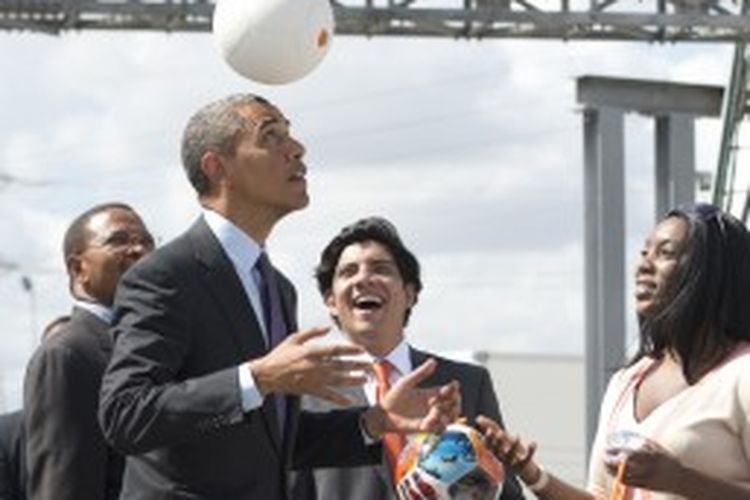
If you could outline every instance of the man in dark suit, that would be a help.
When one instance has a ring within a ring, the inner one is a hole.
[[[26,479],[23,444],[23,414],[21,410],[0,415],[0,500],[25,500],[25,490]]]
[[[153,240],[140,218],[130,206],[119,203],[108,203],[93,207],[76,218],[65,232],[63,249],[71,293],[75,301],[70,318],[56,333],[47,336],[35,352],[27,367],[24,385],[24,423],[26,438],[26,460],[29,478],[27,492],[30,500],[105,500],[118,498],[124,460],[107,445],[97,422],[97,413],[101,378],[110,356],[112,341],[108,333],[113,298],[117,282],[124,271],[153,247]]]
[[[122,495],[123,499],[288,499],[287,472],[293,461],[306,464],[367,463],[377,459],[377,441],[384,431],[442,427],[458,411],[459,399],[456,384],[422,391],[415,386],[434,369],[434,361],[423,365],[380,404],[364,409],[343,410],[325,415],[299,413],[299,394],[313,394],[343,404],[349,400],[336,391],[337,387],[362,383],[367,363],[342,359],[341,355],[360,354],[360,347],[313,344],[328,328],[312,328],[297,333],[294,286],[269,264],[265,243],[277,221],[308,204],[302,145],[290,135],[288,119],[267,100],[251,95],[237,95],[207,105],[190,118],[182,139],[182,162],[203,208],[203,216],[186,232],[145,259],[124,275],[116,297],[115,348],[101,387],[100,421],[108,440],[128,455]]]
[[[414,348],[406,341],[404,331],[422,286],[419,262],[401,240],[395,227],[384,218],[370,217],[358,221],[344,228],[323,250],[316,274],[319,289],[333,319],[342,332],[355,344],[363,347],[372,358],[388,364],[392,367],[390,378],[391,383],[408,374],[428,357],[437,358],[437,369],[424,383],[441,384],[448,380],[460,380],[462,400],[462,416],[472,423],[479,414],[490,417],[502,426],[502,417],[489,373],[485,368],[434,356]],[[321,500],[378,500],[396,498],[388,456],[376,466],[364,466],[341,469],[323,469],[299,474],[296,490],[300,497],[317,498]],[[517,478],[508,471],[501,500],[517,500],[524,498]],[[372,401],[376,398],[377,380],[373,377],[362,387],[353,388],[360,400]],[[332,405],[319,400],[304,398],[303,405],[312,410],[328,410]]]

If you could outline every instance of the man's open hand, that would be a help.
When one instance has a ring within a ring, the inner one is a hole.
[[[446,426],[458,418],[461,410],[460,385],[456,380],[443,386],[426,388],[416,386],[433,373],[437,365],[435,359],[430,359],[394,384],[379,403],[366,411],[363,417],[367,431],[373,438],[378,438],[385,432],[407,433],[420,432],[442,433]]]
[[[266,356],[250,361],[250,369],[254,380],[261,394],[265,395],[272,392],[299,395],[312,395],[340,405],[349,405],[353,402],[350,398],[336,391],[336,387],[362,385],[367,380],[363,373],[371,368],[371,364],[365,361],[345,360],[340,357],[359,355],[363,353],[363,348],[349,344],[312,344],[311,340],[324,336],[329,331],[329,327],[317,327],[298,332],[290,335],[270,352]]]

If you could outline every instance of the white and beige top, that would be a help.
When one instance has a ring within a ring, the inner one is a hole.
[[[676,456],[683,465],[699,470],[708,475],[733,482],[750,485],[750,344],[742,344],[724,362],[707,374],[699,381],[660,405],[641,421],[637,421],[635,415],[635,389],[655,359],[646,357],[633,365],[616,372],[610,381],[601,405],[598,429],[592,449],[587,489],[598,498],[608,498],[612,488],[613,478],[607,472],[603,461],[606,439],[611,432],[623,430],[633,431],[657,443]],[[679,500],[681,496],[635,489],[631,498],[635,500]]]

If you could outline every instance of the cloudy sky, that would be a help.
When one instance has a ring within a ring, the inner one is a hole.
[[[435,350],[476,349],[524,353],[581,354],[583,349],[582,152],[581,115],[575,101],[575,78],[589,74],[726,85],[733,51],[729,45],[666,45],[604,42],[472,41],[338,37],[323,64],[307,78],[287,86],[271,87],[255,84],[235,75],[218,56],[209,34],[68,33],[59,37],[0,32],[0,173],[15,176],[18,182],[0,184],[0,262],[10,269],[0,270],[0,317],[2,321],[0,360],[0,409],[18,407],[24,366],[46,321],[70,309],[60,250],[62,234],[72,217],[94,204],[117,199],[133,204],[162,243],[183,232],[199,210],[179,163],[179,139],[184,122],[199,106],[232,92],[254,91],[279,104],[293,122],[293,131],[307,146],[312,205],[281,222],[269,244],[274,261],[296,282],[301,298],[300,323],[306,326],[329,323],[310,276],[320,250],[342,225],[374,213],[390,218],[423,262],[425,287],[408,332],[415,344]],[[652,123],[635,115],[626,121],[629,267],[651,222]],[[698,169],[713,170],[721,124],[709,120],[698,123]],[[22,287],[22,276],[30,277],[32,290]]]

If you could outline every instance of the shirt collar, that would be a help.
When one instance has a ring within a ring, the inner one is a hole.
[[[401,376],[409,373],[412,371],[412,363],[411,363],[409,346],[405,339],[402,339],[400,343],[382,359],[389,361],[394,368],[398,371]]]
[[[205,221],[236,268],[242,271],[251,271],[262,251],[262,247],[254,240],[237,226],[227,219],[218,213],[212,210],[204,208],[203,213]]]
[[[103,305],[99,303],[89,302],[77,299],[74,302],[75,307],[85,310],[109,325],[111,325],[114,317],[112,308]]]

